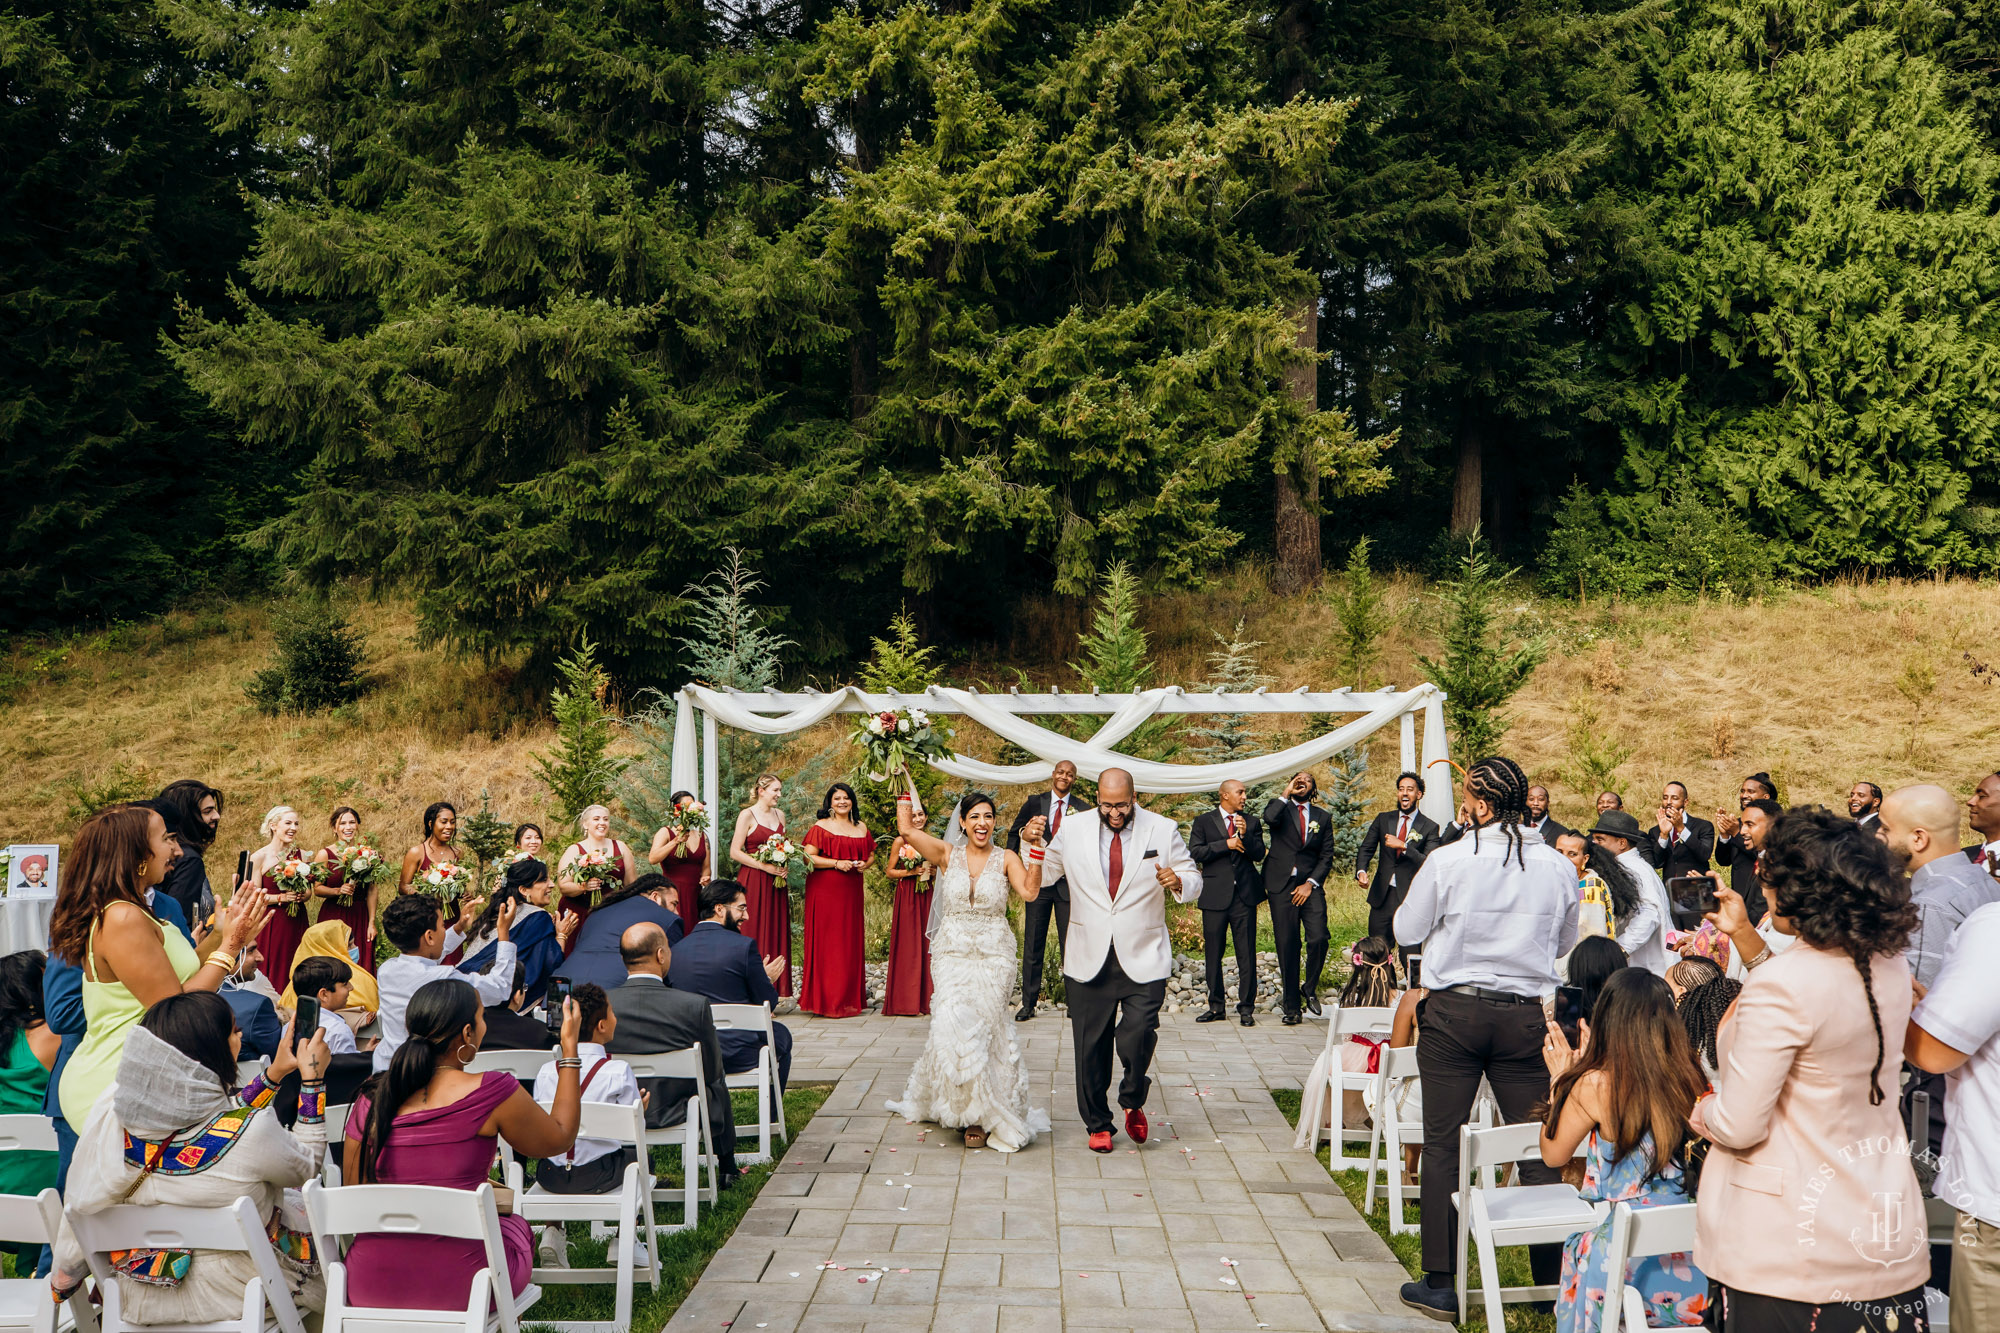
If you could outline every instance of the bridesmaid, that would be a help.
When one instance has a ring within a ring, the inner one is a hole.
[[[360,817],[354,808],[340,805],[332,813],[329,822],[335,841],[319,851],[313,859],[326,867],[326,878],[315,892],[328,901],[322,904],[319,920],[339,920],[348,925],[353,939],[361,949],[359,964],[365,972],[373,974],[375,931],[378,907],[378,885],[370,883],[362,899],[343,905],[337,901],[346,892],[340,856],[359,839]]]
[[[648,859],[675,888],[678,894],[678,910],[685,929],[690,930],[700,919],[698,912],[698,895],[700,886],[709,879],[706,869],[707,848],[703,834],[698,831],[683,832],[662,826],[654,835]],[[669,803],[676,807],[684,800],[696,799],[683,789],[672,794]]]
[[[778,995],[784,997],[793,994],[791,916],[785,880],[752,854],[767,840],[784,832],[784,815],[776,806],[782,791],[780,778],[767,772],[757,778],[753,788],[753,805],[738,813],[730,852],[738,868],[736,879],[745,887],[748,915],[744,931],[756,941],[759,957],[783,957],[784,969],[775,980]]]
[[[804,905],[804,982],[800,997],[800,1009],[828,1018],[842,1018],[862,1014],[866,1006],[864,959],[864,870],[874,855],[874,839],[858,820],[858,804],[853,789],[845,783],[834,783],[825,794],[817,821],[804,838],[805,859],[811,868],[806,881]]]
[[[516,854],[515,860],[528,859],[541,860],[544,843],[544,834],[538,825],[532,822],[524,822],[515,829],[513,836],[513,847]]]
[[[297,850],[296,842],[301,822],[295,809],[281,804],[268,811],[259,828],[269,841],[250,856],[250,877],[261,886],[271,914],[255,941],[263,955],[265,976],[288,978],[299,941],[308,925],[305,908],[306,894],[280,893],[272,872]]]
[[[890,850],[886,874],[895,882],[889,952],[882,1011],[885,1016],[927,1016],[932,989],[927,931],[934,867],[899,835]]]
[[[461,856],[454,844],[458,812],[449,802],[436,802],[426,808],[423,818],[424,839],[409,849],[403,859],[399,884],[399,896],[419,891],[414,885],[417,878],[438,863],[462,864]],[[455,905],[445,911],[444,920],[455,920]]]
[[[608,893],[619,885],[597,878],[578,880],[573,869],[587,851],[611,854],[616,858],[623,885],[635,881],[634,863],[629,847],[610,836],[610,811],[604,805],[593,805],[584,810],[578,820],[579,831],[583,836],[564,851],[557,868],[556,881],[560,896],[559,917],[576,919],[569,938],[573,939],[591,910],[590,898],[593,893]]]

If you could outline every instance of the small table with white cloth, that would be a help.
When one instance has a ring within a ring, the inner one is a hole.
[[[55,901],[53,897],[31,897],[23,895],[11,895],[0,899],[0,956],[28,950],[46,950],[49,927]]]

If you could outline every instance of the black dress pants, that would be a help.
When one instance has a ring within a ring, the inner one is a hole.
[[[1315,885],[1304,903],[1295,905],[1291,897],[1301,880],[1295,879],[1269,898],[1281,976],[1283,1009],[1287,1014],[1300,1012],[1302,993],[1317,994],[1321,983],[1329,939],[1324,885]],[[1301,975],[1300,950],[1301,926],[1304,934],[1304,969]]]
[[[1118,1105],[1126,1109],[1142,1108],[1151,1084],[1147,1073],[1157,1042],[1158,1017],[1166,994],[1166,977],[1149,983],[1128,979],[1119,964],[1114,947],[1108,950],[1104,967],[1090,983],[1067,982],[1066,993],[1073,1040],[1079,1114],[1089,1133],[1105,1132],[1114,1128],[1107,1097],[1114,1047],[1123,1069]]]
[[[1225,1004],[1223,961],[1227,938],[1232,931],[1239,976],[1237,1011],[1244,1016],[1254,1013],[1258,987],[1256,948],[1258,896],[1255,889],[1239,885],[1229,906],[1221,909],[1202,908],[1202,923],[1209,1011],[1221,1012]]]
[[[1055,886],[1046,886],[1035,899],[1025,904],[1022,979],[1022,1005],[1031,1006],[1038,1004],[1043,980],[1048,928],[1053,914],[1057,929],[1058,957],[1062,954],[1069,916],[1069,904],[1066,891],[1059,898],[1052,890]]]
[[[1424,1140],[1420,1196],[1422,1265],[1427,1273],[1455,1273],[1458,1217],[1450,1197],[1458,1185],[1461,1129],[1469,1123],[1482,1076],[1491,1084],[1502,1123],[1530,1122],[1550,1089],[1548,1072],[1542,1056],[1546,1019],[1539,999],[1511,1003],[1452,990],[1430,991],[1419,1018],[1418,1063],[1424,1094]],[[1561,1245],[1529,1246],[1531,1267],[1536,1284],[1552,1284],[1560,1278]],[[1531,1184],[1558,1183],[1561,1171],[1544,1165],[1538,1157],[1520,1164],[1521,1180]]]

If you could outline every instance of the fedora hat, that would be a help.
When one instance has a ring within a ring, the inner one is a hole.
[[[1624,810],[1611,810],[1600,815],[1595,826],[1588,830],[1589,835],[1602,834],[1626,839],[1636,845],[1643,840],[1643,831],[1634,816]]]

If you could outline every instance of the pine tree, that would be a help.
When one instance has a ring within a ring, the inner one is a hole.
[[[1469,761],[1494,754],[1508,727],[1498,712],[1522,686],[1546,653],[1540,640],[1514,637],[1502,630],[1497,602],[1505,584],[1517,571],[1498,567],[1476,532],[1465,543],[1457,577],[1445,583],[1440,597],[1445,616],[1441,631],[1443,647],[1440,659],[1418,658],[1430,680],[1444,690],[1446,722],[1456,750]]]
[[[1138,620],[1140,591],[1138,581],[1126,564],[1119,560],[1106,569],[1091,627],[1079,637],[1078,645],[1083,661],[1069,663],[1087,688],[1102,694],[1134,693],[1148,689],[1154,672],[1146,633]],[[1116,746],[1123,752],[1147,759],[1167,759],[1179,749],[1171,737],[1172,719],[1156,716],[1143,723]],[[1072,734],[1083,728],[1095,730],[1097,719],[1072,718]]]
[[[1368,765],[1366,746],[1358,744],[1336,754],[1329,762],[1329,784],[1322,794],[1329,811],[1334,849],[1334,866],[1343,867],[1354,865],[1369,816],[1365,800],[1365,788]]]
[[[492,885],[494,877],[489,876],[489,867],[511,849],[514,825],[510,821],[495,814],[491,807],[489,789],[482,787],[480,794],[480,808],[459,822],[456,841],[474,854],[477,865],[477,884]]]
[[[1369,569],[1370,538],[1361,536],[1350,551],[1339,579],[1330,585],[1328,593],[1338,627],[1337,646],[1342,676],[1358,691],[1368,687],[1364,678],[1379,656],[1378,640],[1391,624],[1383,596]]]
[[[1255,651],[1262,643],[1243,640],[1244,621],[1239,619],[1231,637],[1212,632],[1219,647],[1208,654],[1209,676],[1200,688],[1219,693],[1249,693],[1274,683],[1275,678],[1259,671]],[[1250,729],[1250,715],[1243,713],[1210,714],[1202,725],[1188,727],[1185,733],[1192,743],[1188,754],[1201,764],[1227,763],[1264,752]]]
[[[562,684],[550,692],[551,710],[558,730],[554,746],[531,757],[532,766],[555,800],[561,821],[572,823],[590,806],[607,802],[611,783],[618,777],[628,761],[608,754],[615,735],[615,720],[605,702],[611,679],[596,662],[596,646],[585,636],[575,651],[557,662]]]
[[[727,548],[724,563],[701,582],[687,587],[682,594],[694,607],[687,630],[676,643],[694,679],[713,688],[755,692],[777,687],[783,672],[783,653],[797,645],[769,627],[769,613],[752,599],[765,588],[764,580],[739,549]],[[711,813],[719,833],[725,819],[749,803],[750,785],[785,746],[785,738],[724,731],[719,738],[718,779],[721,788],[719,808]],[[655,791],[670,771],[671,719],[658,720],[645,734],[654,738],[645,767]]]

